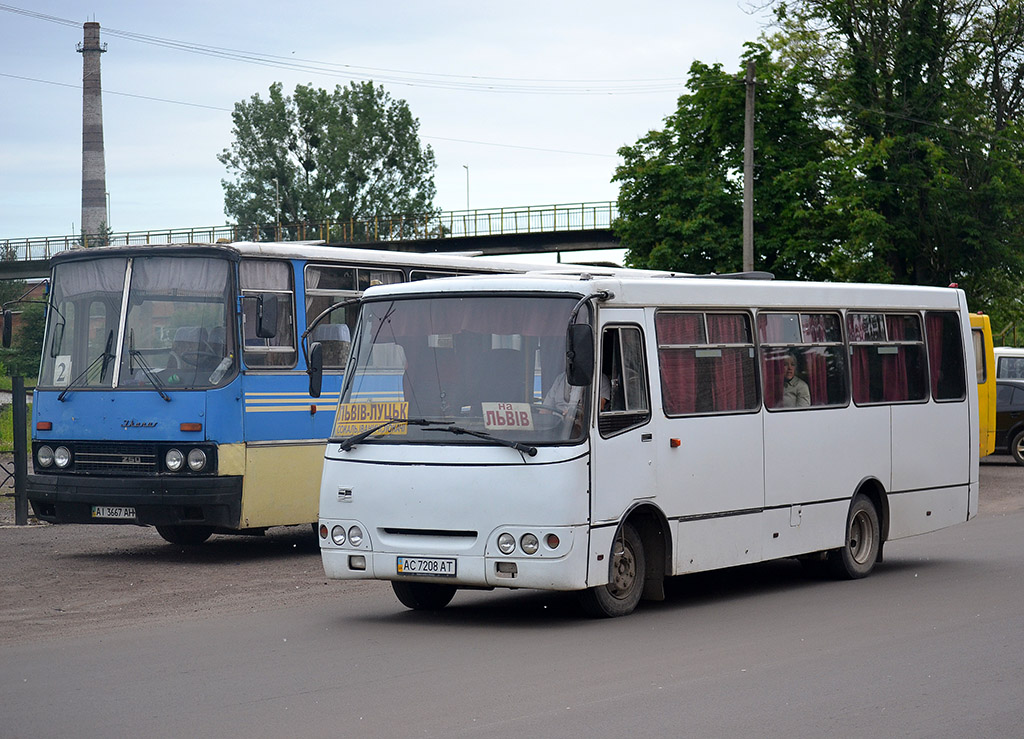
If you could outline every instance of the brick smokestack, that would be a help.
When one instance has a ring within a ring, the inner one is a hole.
[[[106,51],[106,47],[100,43],[100,25],[96,22],[86,22],[84,26],[84,39],[77,49],[83,56],[82,201],[81,230],[84,245],[98,245],[104,243],[102,232],[103,227],[107,228],[105,170],[102,111],[102,94],[100,68],[100,54]]]

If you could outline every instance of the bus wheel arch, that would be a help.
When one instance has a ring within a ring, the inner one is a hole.
[[[645,559],[645,581],[642,600],[661,601],[665,600],[664,587],[665,578],[671,571],[671,533],[668,522],[661,510],[653,505],[647,504],[634,508],[625,519],[632,525],[639,535],[644,549]]]
[[[612,543],[609,561],[609,579],[606,584],[589,587],[579,593],[580,605],[589,616],[600,618],[607,618],[627,615],[635,609],[642,597],[646,578],[646,559],[642,539],[634,527],[627,521],[623,521],[619,526]]]
[[[828,558],[828,567],[834,578],[841,579],[858,579],[868,576],[880,560],[883,540],[882,527],[881,498],[871,495],[876,489],[864,486],[852,498],[844,533],[844,543],[840,548],[830,552]]]

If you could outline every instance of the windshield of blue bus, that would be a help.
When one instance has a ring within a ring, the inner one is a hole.
[[[57,388],[124,388],[177,390],[213,387],[229,380],[237,367],[234,331],[228,326],[233,302],[230,298],[230,263],[222,259],[187,256],[138,256],[69,261],[57,265],[54,270],[39,386]]]
[[[339,439],[362,433],[390,418],[424,419],[438,424],[395,424],[382,429],[367,440],[398,443],[487,443],[478,436],[456,433],[455,428],[466,429],[505,440],[532,444],[561,443],[582,439],[587,423],[589,388],[566,384],[566,335],[572,311],[580,296],[462,296],[457,297],[435,296],[364,303],[332,438]],[[577,320],[586,322],[589,310],[583,309]]]

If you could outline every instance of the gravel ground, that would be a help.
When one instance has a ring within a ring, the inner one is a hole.
[[[136,625],[201,619],[218,614],[278,609],[310,600],[329,602],[356,596],[370,588],[388,588],[387,582],[329,582],[323,574],[317,541],[308,526],[276,528],[261,537],[215,535],[203,546],[186,548],[165,543],[153,529],[127,525],[87,525],[55,526],[33,521],[30,526],[14,527],[14,499],[3,497],[0,506],[0,646],[20,641],[89,636]],[[1024,470],[1005,456],[990,458],[982,463],[981,515],[996,515],[1024,508]],[[0,463],[11,466],[10,455],[0,455]],[[9,483],[2,492],[12,492]]]

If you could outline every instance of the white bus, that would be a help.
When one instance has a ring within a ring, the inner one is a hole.
[[[978,508],[978,396],[968,378],[975,361],[965,297],[958,289],[677,277],[570,277],[535,275],[467,277],[373,288],[364,294],[334,428],[326,449],[320,496],[320,537],[323,566],[329,579],[389,579],[400,602],[413,609],[444,608],[459,588],[534,588],[580,592],[584,610],[598,617],[631,613],[641,599],[662,599],[664,577],[787,557],[842,578],[863,578],[881,561],[884,542],[946,527],[973,518]],[[378,393],[381,374],[401,374],[400,392]]]

